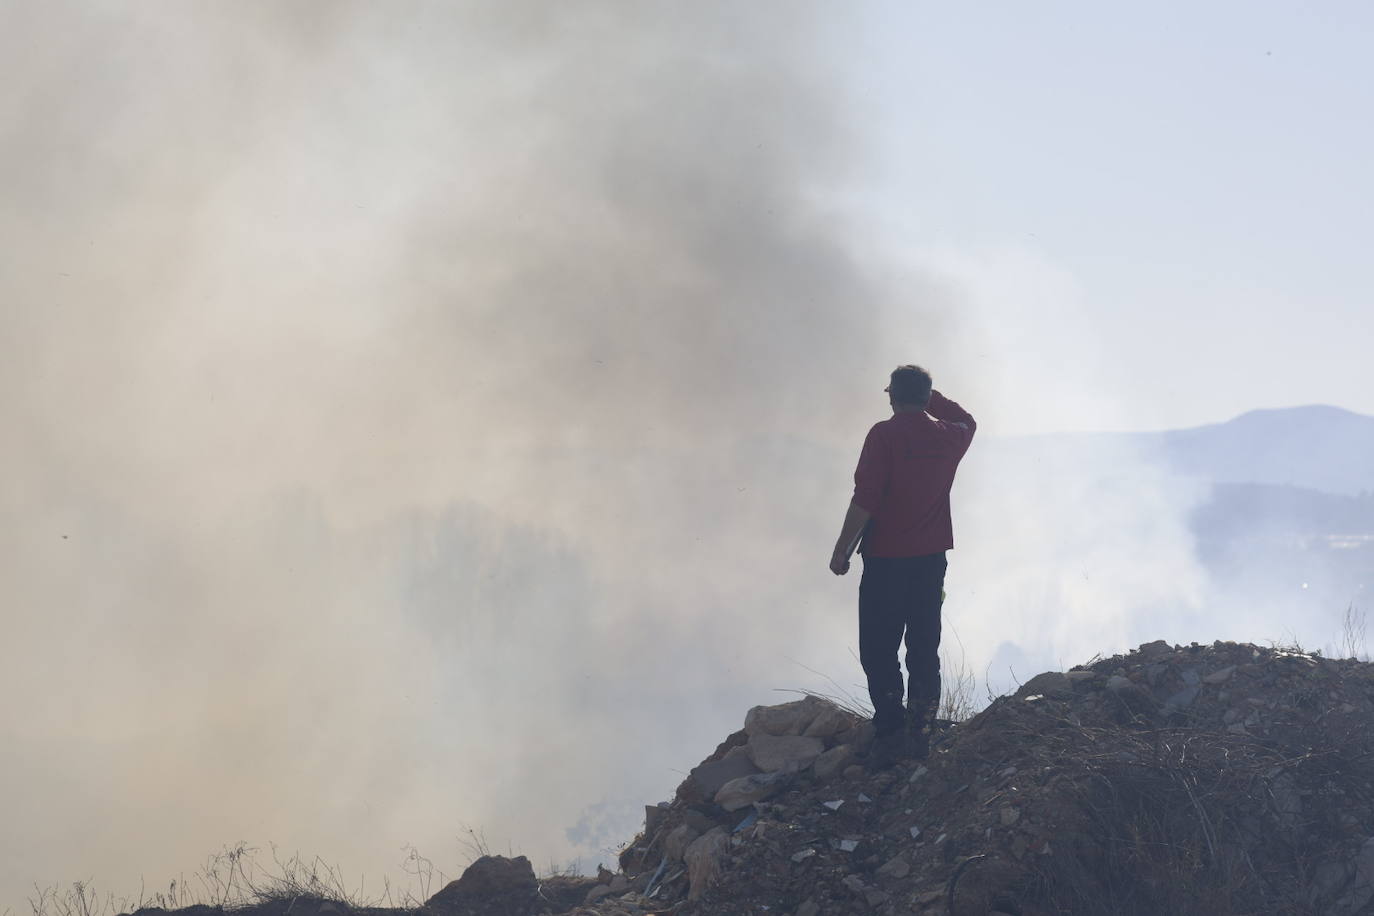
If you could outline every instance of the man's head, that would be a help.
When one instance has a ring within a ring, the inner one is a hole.
[[[929,401],[932,385],[931,375],[923,368],[913,365],[904,365],[896,368],[891,374],[890,383],[887,389],[893,408],[923,409]]]

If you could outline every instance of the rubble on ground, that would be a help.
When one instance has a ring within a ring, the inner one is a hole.
[[[1160,641],[1067,671],[1041,673],[963,724],[940,723],[928,760],[904,760],[881,773],[866,770],[871,724],[817,696],[749,711],[743,726],[687,775],[671,801],[647,807],[644,830],[619,853],[618,872],[537,880],[524,861],[486,857],[425,903],[425,916],[622,916],[736,914],[905,916],[1273,913],[1348,916],[1374,911],[1374,665],[1236,643],[1175,647]]]
[[[751,710],[745,726],[691,773],[668,806],[650,811],[645,830],[620,855],[629,891],[576,911],[586,916],[645,914],[926,914],[1277,913],[1358,914],[1374,908],[1374,665],[1236,643],[1173,647],[1161,641],[1068,671],[1040,674],[968,721],[938,733],[930,757],[874,774],[862,769],[868,727],[818,699]],[[824,752],[793,742],[794,761],[756,775],[731,769],[771,758],[772,735],[804,735],[824,710]],[[846,760],[842,766],[823,765],[828,755]]]

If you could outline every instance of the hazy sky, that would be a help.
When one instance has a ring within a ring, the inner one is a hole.
[[[1365,50],[1374,32],[1374,14],[1365,3],[1335,3],[1303,8],[1293,4],[1240,2],[1130,6],[1093,4],[892,4],[876,11],[865,47],[854,49],[878,166],[855,194],[880,212],[888,250],[953,275],[969,310],[990,325],[989,335],[1021,351],[1010,380],[1005,350],[962,352],[960,363],[1004,382],[987,408],[1007,430],[1167,428],[1223,420],[1252,407],[1334,402],[1364,413],[1374,412],[1374,391],[1366,355],[1374,338],[1372,278],[1361,266],[1374,219],[1374,185],[1363,166],[1374,147],[1371,68]],[[1047,368],[1076,370],[1093,392],[1067,391]]]
[[[885,373],[914,360],[979,418],[981,438],[1072,429],[1156,429],[1222,421],[1251,408],[1322,402],[1374,414],[1368,310],[1373,13],[1364,5],[1158,4],[1134,14],[1097,5],[497,3],[226,3],[0,3],[0,416],[0,578],[6,589],[0,656],[0,907],[24,911],[31,886],[86,879],[122,895],[193,873],[209,852],[240,840],[321,856],[376,891],[412,843],[453,875],[469,825],[499,848],[590,868],[758,703],[785,700],[780,689],[857,684],[853,626],[856,580],[825,571],[862,434],[885,413]],[[1284,638],[1282,609],[1238,609],[1210,591],[1185,530],[1199,494],[1131,453],[1110,456],[1122,475],[1106,489],[1075,490],[1075,455],[1054,469],[996,468],[971,457],[959,480],[949,616],[973,671],[1009,657],[1068,665],[1149,639]]]

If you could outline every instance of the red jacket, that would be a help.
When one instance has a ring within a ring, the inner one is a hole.
[[[970,445],[976,426],[974,419],[956,403],[933,391],[925,411],[901,412],[874,425],[868,433],[855,472],[854,502],[873,516],[863,541],[862,554],[872,557],[902,557],[926,555],[952,549],[953,541],[950,507],[950,492],[958,464]]]

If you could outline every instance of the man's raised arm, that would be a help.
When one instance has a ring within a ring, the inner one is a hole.
[[[925,409],[932,417],[952,424],[965,426],[968,430],[971,437],[977,426],[974,418],[957,403],[944,396],[938,390],[932,390],[929,401]]]

